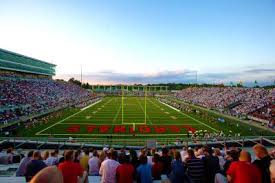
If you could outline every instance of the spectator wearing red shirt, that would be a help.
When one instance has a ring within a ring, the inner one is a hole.
[[[259,170],[255,165],[251,164],[251,154],[246,151],[242,150],[240,154],[239,161],[231,163],[229,168],[227,171],[227,176],[228,182],[233,183],[261,183],[261,174]]]
[[[154,180],[161,180],[162,168],[163,170],[162,165],[160,162],[160,158],[159,154],[154,154],[153,159],[152,171],[152,175]]]
[[[131,183],[133,182],[135,170],[133,165],[131,164],[130,163],[130,157],[125,155],[125,153],[120,153],[119,157],[119,161],[120,165],[117,167],[116,172],[117,183]]]
[[[87,181],[87,178],[85,174],[83,169],[79,163],[77,163],[73,162],[73,157],[74,154],[72,150],[70,150],[66,152],[64,156],[65,161],[61,163],[58,165],[58,169],[62,172],[64,183],[77,183],[78,181],[78,177],[80,177],[82,179]]]

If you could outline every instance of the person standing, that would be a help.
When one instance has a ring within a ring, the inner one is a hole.
[[[117,183],[132,183],[134,179],[134,175],[135,171],[134,167],[131,163],[130,165],[130,157],[128,156],[123,152],[119,154],[119,161],[120,165],[117,167],[116,171]]]
[[[154,182],[152,180],[152,168],[150,164],[148,164],[147,160],[147,156],[145,155],[140,155],[139,159],[140,165],[138,166],[136,172],[137,170],[137,182],[140,183],[150,183]]]
[[[220,166],[218,157],[213,156],[212,153],[212,149],[207,146],[203,147],[203,152],[205,156],[202,159],[204,162],[206,180],[206,183],[214,183],[216,172],[217,174],[220,170]]]
[[[76,183],[78,182],[78,178],[83,179],[81,180],[87,181],[86,171],[85,173],[84,170],[79,163],[77,163],[73,162],[74,154],[75,153],[71,150],[67,151],[66,151],[64,155],[64,161],[58,165],[58,169],[62,172],[64,183]]]
[[[33,157],[31,161],[27,164],[26,169],[25,175],[27,183],[28,182],[32,179],[33,175],[34,176],[41,170],[46,167],[48,166],[43,162],[40,151],[36,151],[33,153]]]
[[[261,183],[261,175],[260,171],[255,165],[251,164],[251,154],[244,150],[242,150],[240,154],[239,161],[236,161],[231,163],[229,168],[227,171],[227,178],[228,182],[233,183]]]
[[[109,153],[110,155],[110,159],[107,159],[102,162],[101,165],[99,172],[99,173],[102,177],[101,178],[101,183],[116,183],[116,170],[119,165],[120,165],[118,161],[117,163],[117,151],[113,150],[112,149]]]
[[[174,159],[171,164],[171,172],[169,176],[169,181],[170,179],[171,183],[180,183],[184,182],[185,170],[184,166],[182,161],[180,152],[176,151],[174,153]]]
[[[253,150],[257,159],[252,163],[257,166],[261,172],[262,176],[262,183],[270,183],[270,174],[269,167],[272,159],[271,158],[269,155],[267,150],[264,146],[260,144],[257,144],[253,146]]]

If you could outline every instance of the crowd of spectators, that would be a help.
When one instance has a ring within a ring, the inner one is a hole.
[[[272,104],[268,105],[264,107],[249,114],[250,115],[253,117],[255,117],[259,119],[264,119],[262,120],[270,121],[273,126],[275,126],[275,104]]]
[[[74,84],[62,81],[57,81],[49,79],[41,79],[33,78],[31,79],[0,79],[0,123],[5,124],[11,121],[17,120],[23,117],[30,116],[47,112],[54,109],[66,107],[88,101],[89,100],[95,98],[95,96],[86,90]]]
[[[221,111],[229,110],[227,111],[233,115],[240,116],[247,115],[262,108],[275,103],[275,89],[268,90],[263,88],[254,88],[232,87],[190,87],[175,93],[175,96],[179,99],[208,108],[215,109]],[[266,115],[271,116],[271,113],[265,113]]]
[[[155,180],[160,180],[163,175],[168,176],[167,182],[176,183],[225,183],[229,182],[234,183],[275,183],[275,159],[275,150],[269,152],[262,144],[257,144],[252,148],[253,152],[252,156],[248,151],[235,147],[227,148],[211,148],[208,146],[199,146],[192,148],[183,147],[182,150],[163,147],[160,151],[154,148],[150,149],[144,148],[139,151],[122,149],[120,150],[110,149],[106,147],[99,151],[94,149],[70,150],[64,151],[63,155],[60,155],[58,150],[39,152],[41,151],[31,151],[22,159],[16,172],[16,176],[25,176],[27,181],[34,182],[38,180],[42,182],[63,182],[67,183],[88,182],[88,176],[100,176],[101,183],[130,183],[134,182],[141,183],[151,183]]]

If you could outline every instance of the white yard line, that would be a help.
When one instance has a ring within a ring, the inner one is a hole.
[[[163,102],[159,101],[161,103],[175,110],[183,115],[188,117],[201,124],[215,131],[216,132],[220,132],[218,130],[200,121],[184,113],[180,110],[175,108],[175,107],[169,105]]]
[[[84,111],[85,110],[81,110],[77,112],[61,120],[46,128],[36,133],[35,135],[41,135],[41,133],[53,127],[58,124],[59,124],[68,119]],[[102,101],[103,100],[100,100],[96,102],[88,106],[90,107]]]
[[[128,122],[121,124],[115,124],[105,123],[107,124],[103,123],[61,123],[63,124],[70,125],[74,124],[83,125],[81,124],[86,125],[95,125],[99,126],[104,125],[119,125],[117,126],[122,125],[131,125],[134,123],[126,123]],[[170,126],[173,124],[153,124],[149,125],[151,124],[139,123],[138,122],[134,124],[138,125],[142,125],[155,126]],[[186,125],[190,125],[194,126],[199,125],[201,124],[197,124],[198,123],[194,124],[183,124]]]
[[[112,125],[116,120],[117,118],[122,107],[123,107],[121,103],[120,106],[115,116],[112,121]]]
[[[71,134],[65,133],[67,134],[60,134],[56,133],[58,134],[41,134],[39,135],[47,136],[51,135],[58,136],[96,136],[94,137],[102,136],[106,136],[104,137],[112,135],[113,136],[123,136],[128,137],[134,135],[135,135],[135,137],[139,136],[143,137],[144,136],[150,136],[154,137],[159,136],[187,136],[187,134],[159,134],[135,134],[137,133],[129,134],[131,133],[127,134],[115,134],[111,133],[97,134],[88,134],[90,133],[82,134],[77,134],[75,133]]]
[[[85,107],[79,110],[82,111],[83,111],[98,103],[102,101],[103,100],[99,100],[94,103],[90,104],[90,105]]]

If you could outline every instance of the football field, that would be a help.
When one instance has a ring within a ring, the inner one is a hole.
[[[123,136],[125,137],[130,136],[154,136],[159,137],[186,136],[189,131],[189,133],[201,130],[211,132],[218,132],[218,130],[201,121],[190,116],[166,104],[162,103],[153,97],[104,97],[99,101],[65,118],[55,123],[36,133],[37,136],[55,136],[94,137]]]

